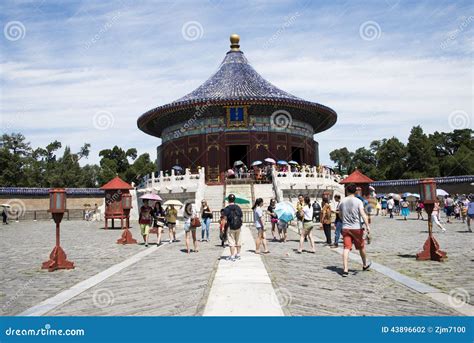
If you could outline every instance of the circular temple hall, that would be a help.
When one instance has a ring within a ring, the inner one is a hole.
[[[240,48],[238,35],[234,34],[230,36],[230,48],[215,74],[195,90],[174,102],[154,108],[140,116],[137,123],[139,128],[146,133],[161,138],[162,143],[157,149],[157,164],[159,170],[169,170],[176,165],[187,168],[205,167],[206,180],[210,182],[222,182],[225,171],[233,166],[235,161],[241,160],[248,166],[254,161],[270,157],[276,160],[292,160],[310,165],[319,165],[318,144],[314,138],[315,134],[327,130],[336,123],[337,115],[334,110],[318,103],[307,101],[286,92],[276,87],[259,75],[249,63]]]

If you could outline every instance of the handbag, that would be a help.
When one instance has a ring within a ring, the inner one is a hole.
[[[194,227],[200,227],[201,225],[201,223],[198,217],[193,217],[191,220],[191,226]]]

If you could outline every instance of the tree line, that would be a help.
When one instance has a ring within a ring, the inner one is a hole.
[[[473,129],[460,129],[449,132],[437,132],[427,135],[420,126],[414,126],[411,131],[406,145],[395,137],[372,141],[369,148],[361,147],[352,152],[345,147],[333,150],[330,154],[330,158],[336,165],[336,170],[341,174],[349,174],[358,169],[374,180],[384,180],[418,178],[442,176],[474,175],[474,146]]]
[[[62,143],[56,140],[44,147],[32,148],[31,145],[21,133],[3,134],[0,143],[0,187],[43,187],[47,188],[54,187],[100,187],[118,174],[126,182],[139,184],[144,176],[156,170],[156,164],[151,161],[148,153],[138,155],[137,150],[133,148],[125,150],[117,146],[99,152],[100,160],[99,165],[93,164],[80,165],[79,160],[88,158],[91,144],[86,143],[76,152],[72,152],[69,146],[65,146],[61,156],[58,151],[62,148]]]

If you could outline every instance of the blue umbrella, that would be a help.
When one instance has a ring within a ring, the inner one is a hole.
[[[276,163],[279,165],[288,165],[288,162],[287,162],[283,160],[280,160]]]
[[[412,193],[408,192],[406,192],[402,194],[402,198],[404,198],[408,197],[412,195]]]
[[[287,201],[283,201],[285,202],[280,202],[276,204],[274,211],[277,216],[279,220],[281,220],[285,222],[289,222],[295,218],[296,209],[294,208],[293,204]]]

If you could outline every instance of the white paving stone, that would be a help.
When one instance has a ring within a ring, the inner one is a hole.
[[[247,225],[243,225],[241,235],[242,243],[241,260],[233,262],[222,259],[219,263],[204,312],[204,316],[283,316],[284,314],[272,285],[270,278],[262,261],[260,256],[247,250],[254,249],[255,242]],[[228,250],[223,253],[224,257],[228,254]]]

